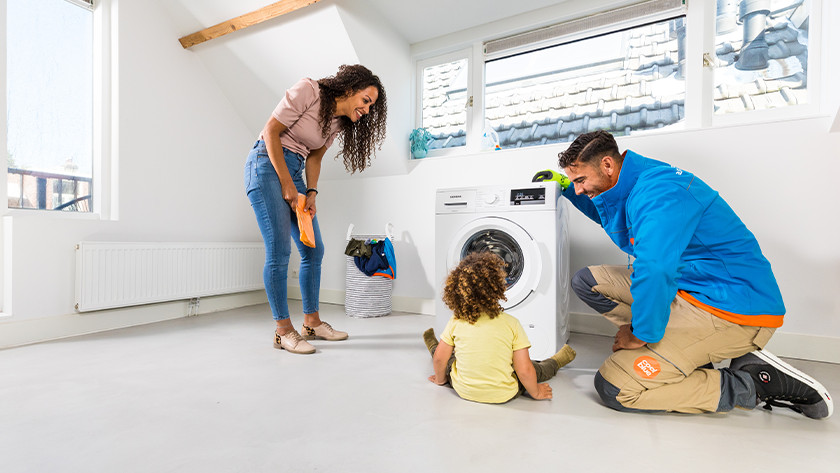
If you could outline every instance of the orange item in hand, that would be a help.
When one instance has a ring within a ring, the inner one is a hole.
[[[311,214],[304,210],[306,198],[303,194],[298,194],[296,209],[297,220],[300,232],[300,241],[305,245],[312,248],[316,247],[315,242],[315,238]]]

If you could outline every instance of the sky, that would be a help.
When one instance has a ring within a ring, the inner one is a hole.
[[[8,149],[16,167],[21,168],[91,177],[92,169],[92,26],[93,16],[91,12],[64,0],[7,0],[7,97]],[[79,169],[68,172],[65,164],[70,158]]]

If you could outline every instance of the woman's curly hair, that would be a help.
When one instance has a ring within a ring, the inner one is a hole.
[[[467,255],[450,273],[446,280],[443,291],[443,301],[453,311],[455,318],[474,324],[482,314],[487,314],[490,319],[494,318],[504,310],[500,305],[499,300],[507,300],[505,295],[506,285],[505,280],[506,274],[504,261],[498,256],[490,252],[481,252]]]
[[[321,108],[319,117],[322,127],[322,135],[325,139],[329,134],[332,120],[336,110],[336,99],[350,96],[370,86],[376,87],[378,91],[378,99],[370,106],[369,113],[355,122],[344,116],[340,117],[341,130],[340,137],[343,146],[338,156],[342,156],[346,170],[352,173],[364,170],[371,162],[371,156],[375,153],[375,149],[380,149],[386,133],[387,103],[385,90],[379,78],[363,65],[342,65],[334,76],[319,79]]]

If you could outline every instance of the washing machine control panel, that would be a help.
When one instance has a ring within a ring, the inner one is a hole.
[[[506,204],[506,189],[502,188],[485,187],[487,188],[482,188],[477,191],[477,200],[476,205],[477,209],[482,209],[484,210],[496,208],[503,208]]]
[[[545,205],[546,201],[546,187],[536,187],[534,188],[529,188],[511,189],[510,194],[510,205]]]
[[[559,195],[557,187],[543,183],[531,185],[526,184],[510,186],[487,186],[468,188],[460,188],[438,189],[436,195],[435,214],[450,214],[492,212],[510,212],[544,210],[552,210],[556,208],[556,201]]]

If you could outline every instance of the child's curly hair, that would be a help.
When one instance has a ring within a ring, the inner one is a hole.
[[[455,318],[474,324],[482,314],[487,314],[491,319],[496,317],[503,309],[500,304],[499,300],[507,300],[505,295],[506,285],[505,280],[506,274],[504,261],[498,256],[490,252],[481,252],[467,255],[450,273],[446,279],[443,291],[443,301],[453,311]]]

